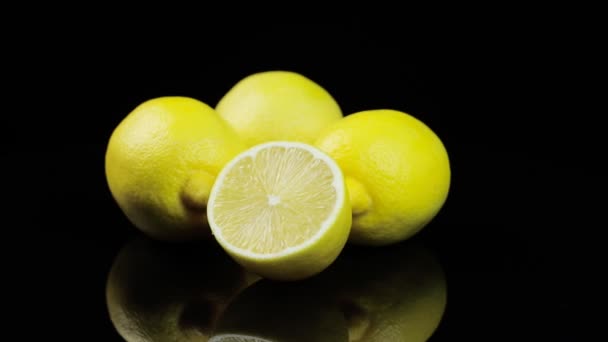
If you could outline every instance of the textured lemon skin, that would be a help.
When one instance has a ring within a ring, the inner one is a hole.
[[[347,184],[356,184],[357,188],[350,191],[353,205],[353,224],[349,241],[356,244],[375,245],[386,245],[407,239],[417,233],[433,219],[445,203],[449,191],[451,175],[450,163],[446,149],[439,137],[425,124],[407,113],[388,109],[378,109],[359,112],[347,116],[321,133],[314,145],[332,157],[340,166],[347,178]]]
[[[250,75],[237,82],[221,99],[215,108],[220,116],[231,125],[246,143],[250,146],[269,141],[292,141],[308,143],[312,143],[321,131],[329,125],[343,117],[341,109],[333,97],[322,87],[303,75],[289,71],[267,71]]]
[[[163,240],[182,240],[210,236],[205,210],[207,197],[214,179],[224,165],[246,147],[236,134],[217,114],[211,107],[193,98],[177,96],[169,96],[151,99],[140,104],[121,121],[112,133],[108,143],[105,158],[105,173],[108,186],[119,207],[134,225],[149,236]]]

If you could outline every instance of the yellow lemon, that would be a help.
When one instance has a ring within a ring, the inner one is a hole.
[[[354,243],[373,245],[385,245],[407,239],[419,231],[431,221],[440,210],[447,198],[450,184],[450,165],[447,152],[440,138],[425,124],[411,115],[394,110],[368,110],[349,115],[325,130],[314,144],[338,162],[345,175],[353,209],[353,224],[350,241]]]
[[[269,142],[252,147],[238,155],[220,172],[210,194],[207,212],[212,232],[218,242],[234,259],[250,271],[267,278],[279,280],[293,280],[306,278],[320,272],[334,261],[346,243],[350,230],[352,216],[349,200],[342,173],[337,164],[323,152],[307,144],[294,142]]]
[[[312,143],[321,130],[342,117],[342,113],[338,104],[326,90],[308,78],[298,73],[287,71],[268,71],[249,75],[235,84],[223,97],[217,104],[216,109],[220,116],[231,125],[244,140],[250,146],[265,142],[283,140]]]
[[[167,240],[182,240],[210,235],[205,212],[210,190],[216,176],[225,164],[245,147],[236,134],[209,106],[195,99],[175,96],[151,99],[139,105],[120,122],[110,137],[105,158],[106,179],[110,190],[118,205],[134,225],[151,237]]]

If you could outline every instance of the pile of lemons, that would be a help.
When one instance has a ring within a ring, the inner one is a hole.
[[[174,241],[214,238],[228,255],[248,270],[265,278],[276,280],[296,280],[308,278],[321,272],[336,260],[347,243],[363,245],[384,246],[408,239],[425,227],[436,215],[445,203],[450,185],[450,164],[444,144],[429,127],[411,115],[394,109],[372,109],[344,115],[337,101],[322,87],[301,74],[287,71],[268,71],[254,74],[242,79],[228,91],[214,108],[194,98],[174,96],[155,98],[140,104],[120,122],[110,137],[105,158],[105,170],[109,188],[119,207],[133,224],[147,235],[159,240]]]

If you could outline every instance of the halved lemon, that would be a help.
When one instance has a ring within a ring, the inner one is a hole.
[[[211,190],[207,210],[208,219],[213,234],[218,242],[234,260],[249,270],[265,278],[279,280],[297,280],[309,277],[322,271],[337,258],[347,241],[352,221],[352,212],[342,172],[334,160],[318,149],[305,143],[276,141],[257,145],[237,155],[220,172]]]

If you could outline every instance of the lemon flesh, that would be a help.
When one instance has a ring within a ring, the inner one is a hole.
[[[266,278],[281,280],[294,280],[306,278],[320,272],[332,263],[343,248],[349,235],[352,219],[349,199],[341,170],[333,160],[317,149],[307,144],[292,142],[271,142],[255,146],[237,156],[220,172],[210,194],[207,215],[212,232],[219,243],[235,260],[248,269]]]

